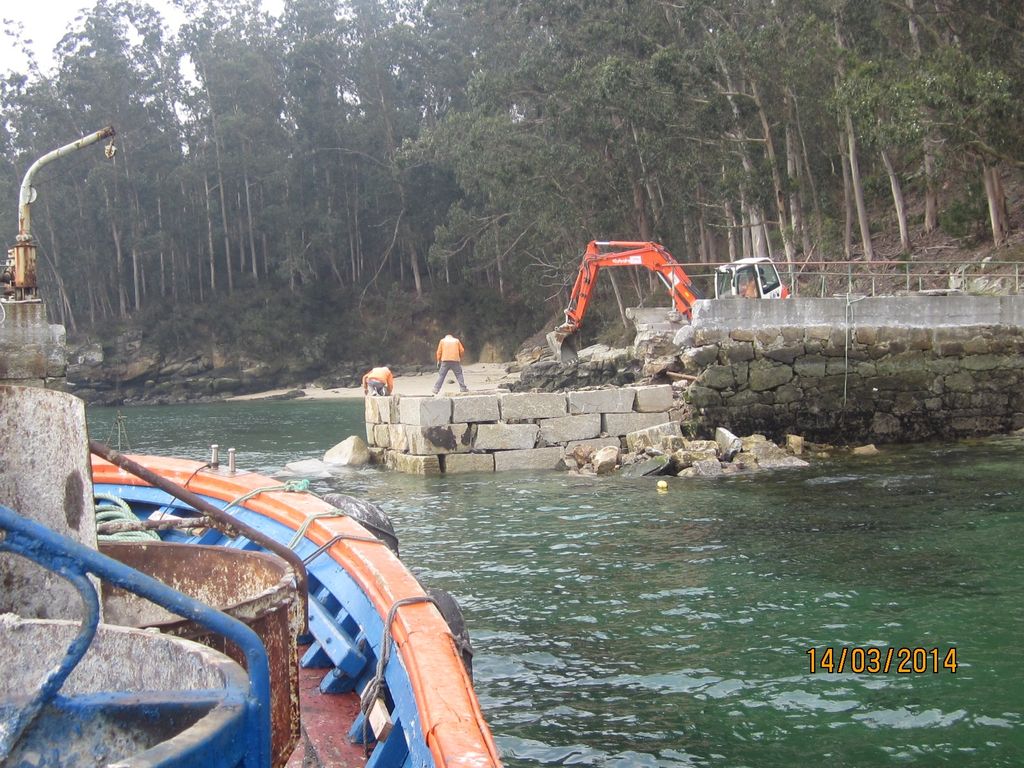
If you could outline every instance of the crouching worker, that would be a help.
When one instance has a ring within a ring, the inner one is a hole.
[[[385,366],[373,368],[364,375],[362,381],[362,387],[365,395],[369,394],[372,390],[372,395],[388,395],[393,393],[394,389],[394,380],[393,375],[389,368]]]

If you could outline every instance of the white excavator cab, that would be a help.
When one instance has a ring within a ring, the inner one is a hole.
[[[770,259],[762,258],[748,258],[720,266],[715,272],[715,298],[739,297],[744,298],[786,298],[788,292],[782,282],[776,267]]]

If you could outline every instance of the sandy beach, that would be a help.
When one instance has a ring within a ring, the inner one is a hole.
[[[470,391],[483,391],[494,390],[511,379],[505,371],[509,363],[478,363],[463,366],[465,382]],[[395,376],[395,395],[430,396],[437,373],[425,373],[421,374]],[[301,388],[304,393],[302,399],[333,399],[360,398],[364,396],[361,387],[323,389],[319,387],[311,386]],[[290,388],[255,393],[233,397],[231,400],[254,400],[280,396],[292,391],[297,388]],[[447,395],[458,393],[459,387],[450,373],[440,393]]]

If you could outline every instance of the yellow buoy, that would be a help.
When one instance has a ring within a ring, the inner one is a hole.
[[[668,488],[668,483],[664,480],[659,480],[657,483],[657,488],[659,492],[667,492]]]

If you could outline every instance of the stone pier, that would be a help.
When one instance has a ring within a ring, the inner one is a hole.
[[[566,453],[578,445],[597,447],[624,445],[627,435],[663,425],[678,432],[681,413],[674,410],[672,386],[657,385],[557,393],[526,393],[498,392],[461,394],[450,397],[369,397],[365,399],[366,438],[377,461],[402,472],[424,474],[556,469]]]
[[[37,301],[2,301],[0,305],[1,320],[0,325],[0,385],[16,385],[40,388],[63,388],[66,379],[67,357],[66,332],[62,325],[47,323],[44,303]]]
[[[816,441],[839,443],[875,442],[884,443],[948,439],[1004,433],[1024,427],[1024,296],[914,296],[897,297],[698,302],[692,324],[676,335],[677,354],[683,371],[697,378],[686,394],[694,410],[690,420],[698,434],[709,434],[720,425],[738,434],[762,433],[777,438],[792,432]]]

